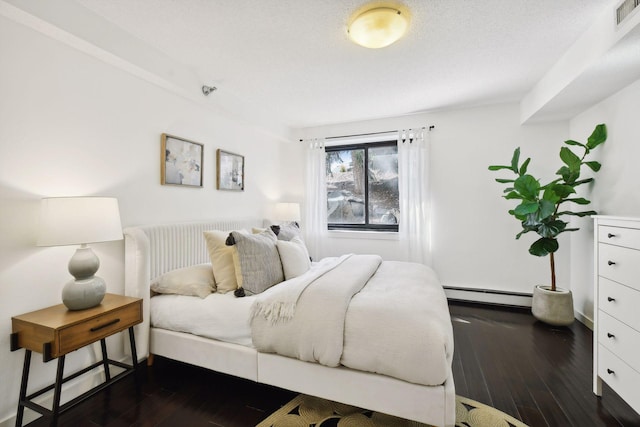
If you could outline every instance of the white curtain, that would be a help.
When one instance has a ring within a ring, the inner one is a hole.
[[[326,181],[326,162],[325,143],[324,139],[311,139],[302,141],[307,144],[307,157],[306,180],[305,185],[306,189],[305,214],[303,228],[305,230],[306,244],[312,258],[316,261],[320,259],[321,255],[321,245],[327,233],[327,204]]]
[[[402,130],[398,132],[398,159],[400,214],[399,232],[401,240],[407,246],[407,261],[423,263],[427,265],[431,265],[430,242],[430,223],[429,168],[429,132],[423,128]]]

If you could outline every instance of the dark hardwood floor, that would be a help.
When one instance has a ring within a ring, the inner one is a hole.
[[[536,321],[528,311],[512,311],[484,306],[450,304],[450,310],[454,325],[455,351],[453,370],[457,394],[491,405],[521,420],[532,427],[563,427],[567,426],[584,427],[612,426],[635,427],[640,426],[640,416],[605,385],[602,399],[592,394],[592,331],[577,321],[570,327],[552,327]]]
[[[450,307],[455,335],[455,353],[453,369],[457,394],[491,405],[523,421],[532,427],[557,427],[640,426],[640,417],[605,385],[603,398],[598,398],[591,393],[592,376],[592,332],[577,321],[569,328],[553,328],[535,321],[527,311],[506,309],[497,307],[452,303]],[[58,426],[181,426],[238,427],[253,426],[296,395],[291,392],[216,373],[157,357],[152,368],[141,367],[139,392],[137,392],[132,378],[125,379],[61,416]],[[48,425],[41,419],[29,424],[34,427]]]

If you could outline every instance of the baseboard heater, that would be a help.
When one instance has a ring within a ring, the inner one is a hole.
[[[472,288],[468,288],[444,286],[445,293],[449,301],[454,301],[473,302],[487,304],[518,307],[531,307],[532,303],[532,294],[496,290]]]

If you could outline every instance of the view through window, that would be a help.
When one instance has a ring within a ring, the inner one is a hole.
[[[326,148],[327,216],[329,229],[373,230],[378,231],[398,231],[399,213],[397,140],[353,145],[331,146]]]

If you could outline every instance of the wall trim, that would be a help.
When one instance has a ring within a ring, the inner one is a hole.
[[[444,286],[445,293],[448,299],[452,301],[456,301],[475,302],[496,305],[522,307],[531,307],[532,294],[497,290],[472,288],[468,288]]]
[[[454,287],[444,286],[445,293],[449,301],[473,302],[482,304],[515,307],[530,308],[532,304],[532,294],[496,290]],[[575,319],[593,331],[594,327],[593,320],[581,312],[574,309],[574,313]]]
[[[594,330],[594,326],[593,319],[592,319],[588,317],[584,314],[578,311],[574,312],[576,320],[583,324],[588,328],[593,331]]]

